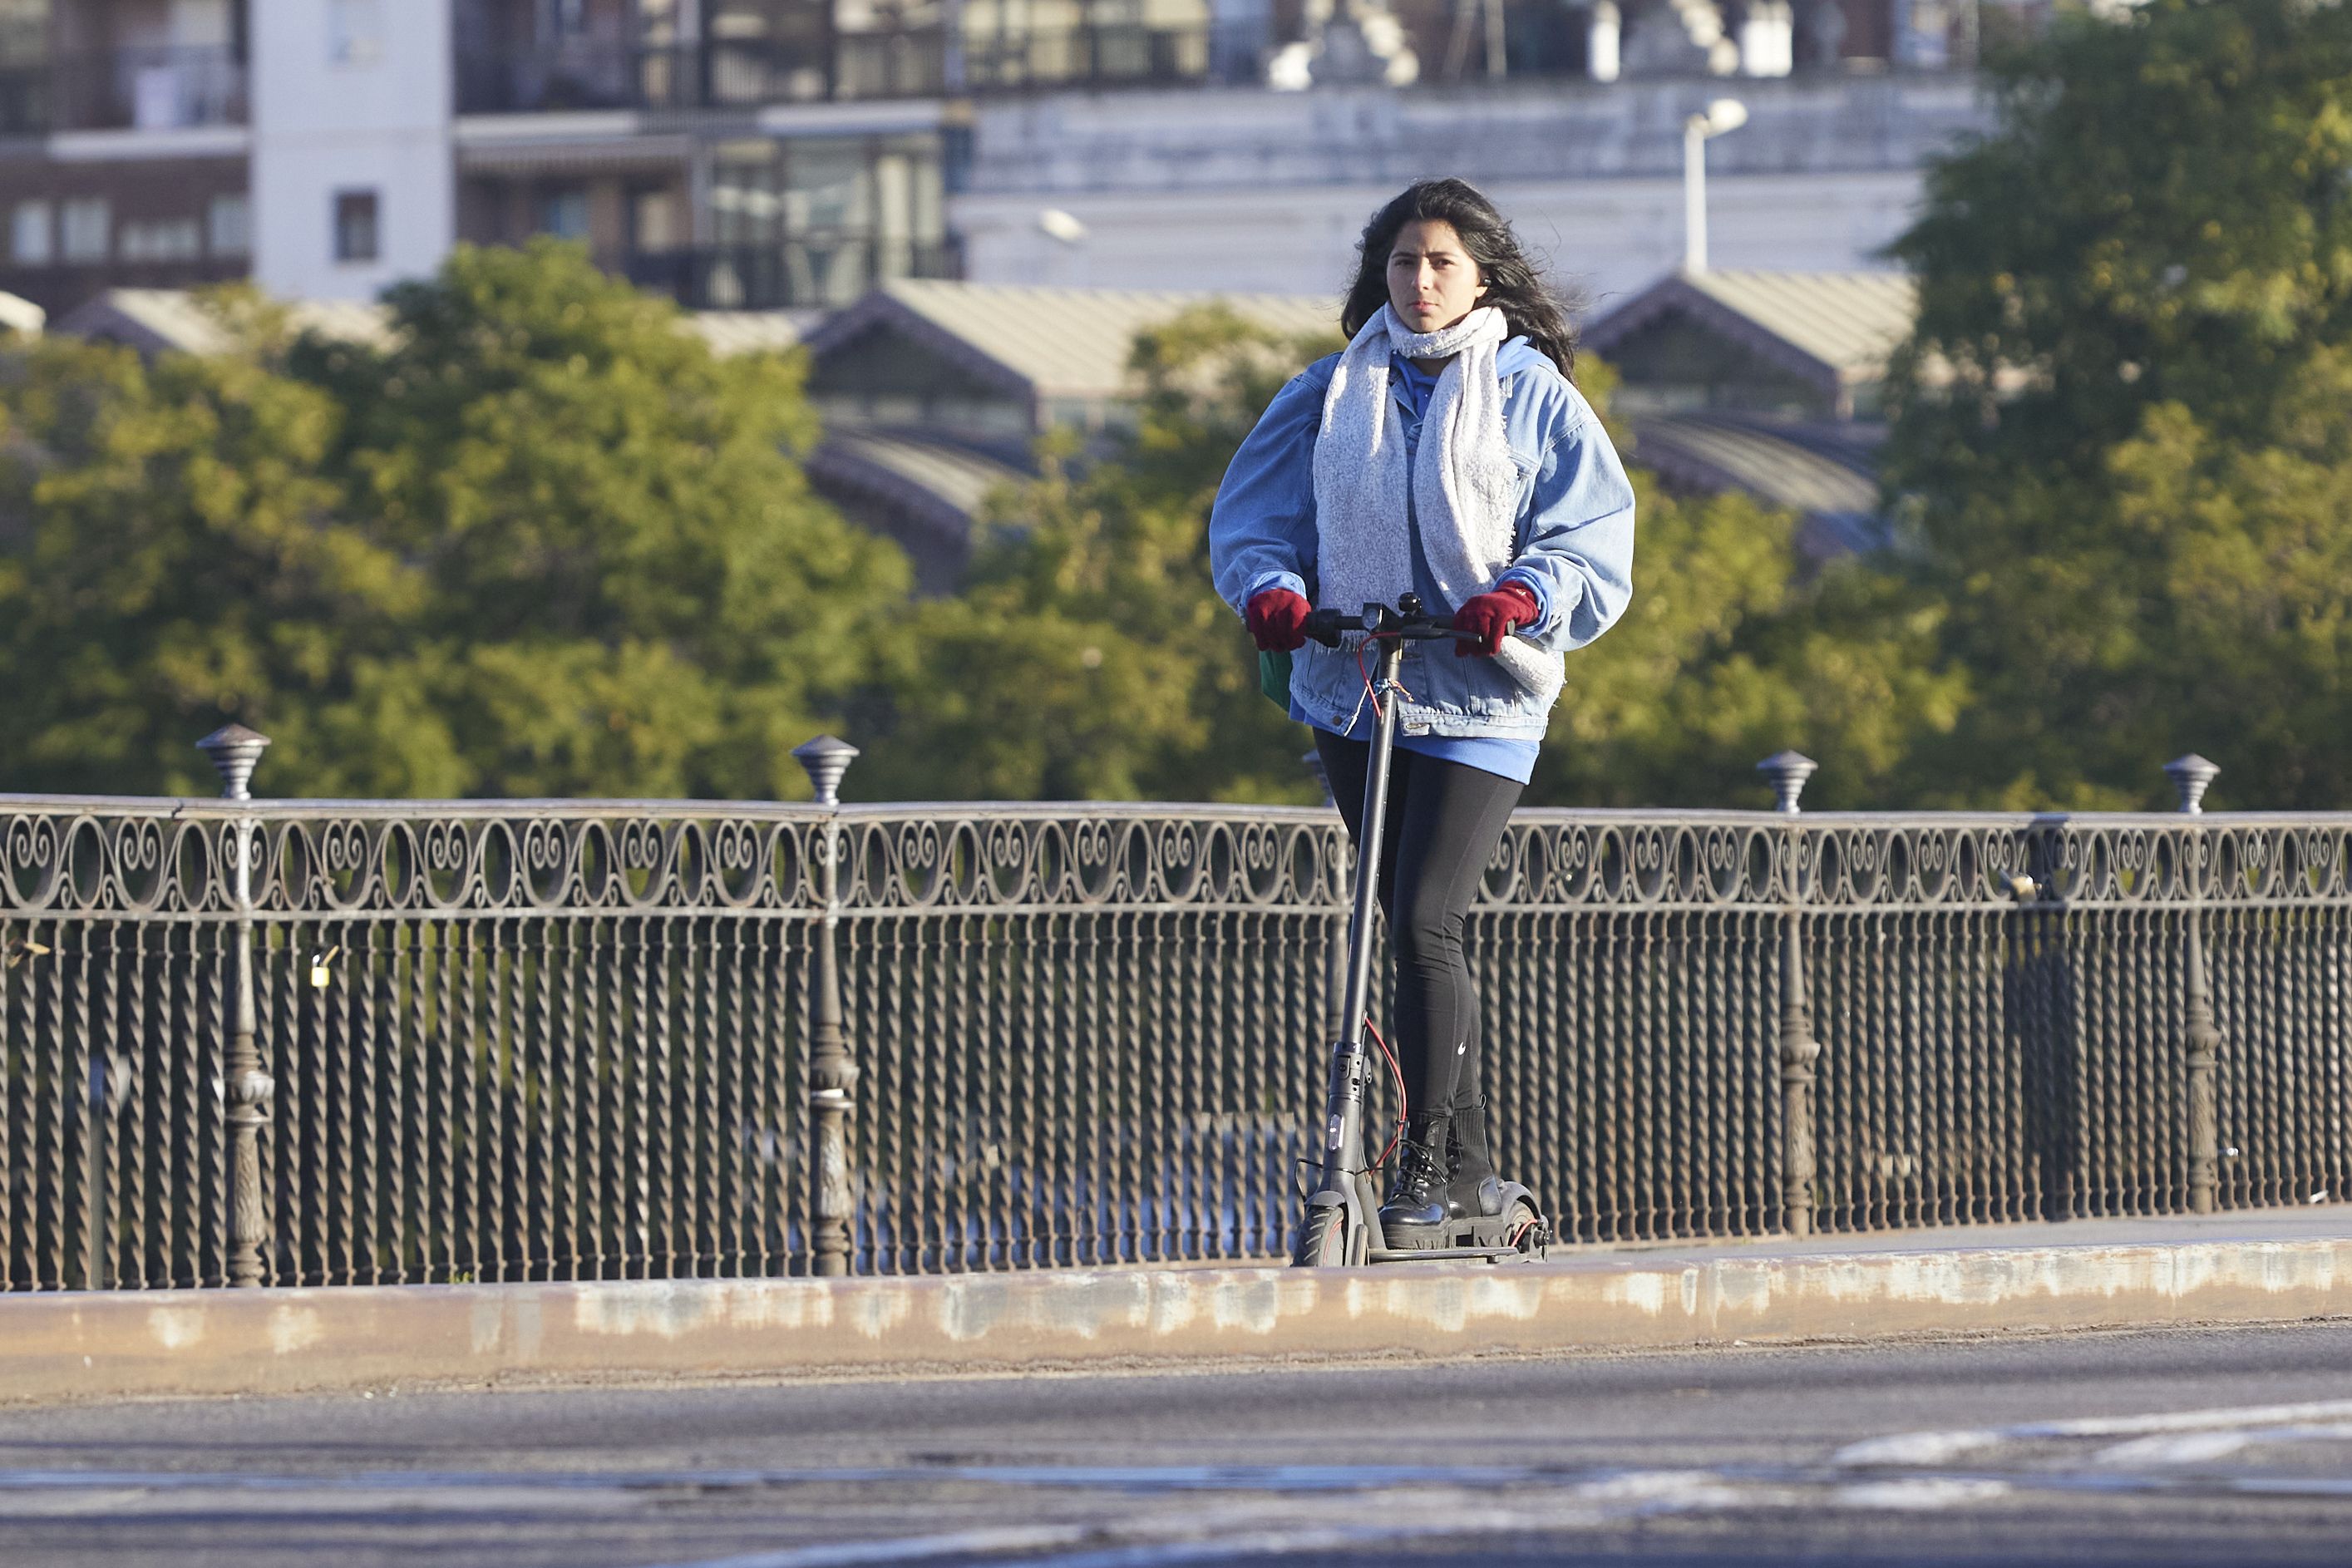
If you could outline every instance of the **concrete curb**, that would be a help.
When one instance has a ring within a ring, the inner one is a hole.
[[[0,1400],[323,1391],[442,1382],[558,1381],[1200,1361],[1233,1358],[1656,1348],[1940,1333],[2293,1321],[2351,1311],[2352,1237],[1653,1258],[1618,1255],[1512,1268],[1389,1268],[1318,1273],[1277,1268],[1104,1270],[898,1279],[677,1281],[72,1294],[0,1299]]]

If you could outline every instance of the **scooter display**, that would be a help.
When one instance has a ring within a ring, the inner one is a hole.
[[[1333,1044],[1325,1121],[1318,1131],[1319,1158],[1312,1166],[1318,1185],[1307,1197],[1293,1260],[1297,1267],[1332,1267],[1415,1261],[1480,1259],[1499,1262],[1539,1254],[1551,1241],[1551,1226],[1528,1187],[1507,1182],[1477,1206],[1483,1211],[1390,1237],[1380,1221],[1376,1161],[1368,1156],[1364,1114],[1373,1070],[1375,1035],[1370,1011],[1372,950],[1389,782],[1398,721],[1399,679],[1405,642],[1456,638],[1449,624],[1427,615],[1418,595],[1405,595],[1395,607],[1367,604],[1360,616],[1319,609],[1308,616],[1307,635],[1328,647],[1339,647],[1346,633],[1361,631],[1379,658],[1370,681],[1376,711],[1353,887],[1340,1037]]]

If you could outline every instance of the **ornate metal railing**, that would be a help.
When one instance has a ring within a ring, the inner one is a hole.
[[[1347,847],[1329,811],[1154,805],[811,806],[617,802],[347,803],[0,797],[0,1287],[29,1289],[930,1271],[1282,1256],[1322,1073]],[[2338,1197],[2352,1153],[2352,816],[1815,815],[1783,812],[1524,812],[1489,868],[1472,923],[1503,1155],[1578,1240],[1748,1235],[2254,1206]],[[212,746],[239,796],[258,738],[225,731]],[[847,749],[814,742],[804,755],[829,801]],[[1790,808],[1805,769],[1775,759]]]

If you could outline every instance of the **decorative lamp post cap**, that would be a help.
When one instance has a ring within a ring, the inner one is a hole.
[[[830,734],[820,735],[793,749],[792,753],[808,773],[818,805],[831,806],[838,804],[838,787],[852,761],[861,754],[859,749]]]
[[[2217,764],[2192,752],[2164,764],[2164,771],[2172,780],[2179,795],[2179,810],[2186,814],[2201,814],[2203,798],[2210,784],[2221,770]]]
[[[242,724],[231,722],[195,743],[198,749],[205,752],[223,780],[223,797],[237,801],[251,799],[248,784],[264,750],[272,743],[269,738]]]
[[[1758,763],[1756,769],[1772,780],[1777,793],[1777,809],[1783,814],[1796,814],[1800,809],[1799,801],[1806,783],[1818,769],[1819,763],[1793,750],[1786,750]]]

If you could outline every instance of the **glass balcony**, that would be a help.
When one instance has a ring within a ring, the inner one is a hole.
[[[850,303],[876,283],[899,278],[953,278],[961,275],[961,253],[953,242],[929,245],[877,238],[868,233],[813,232],[763,246],[716,246],[630,252],[606,264],[642,288],[669,295],[688,310],[768,310],[835,308]]]
[[[63,57],[42,69],[47,79],[43,129],[58,131],[107,130],[166,131],[247,123],[247,68],[232,47],[160,47],[121,48],[96,54]],[[0,105],[0,124],[8,121],[6,107]]]
[[[850,34],[834,39],[710,40],[688,45],[630,46],[575,41],[459,60],[457,104],[461,114],[487,114],[592,110],[668,110],[934,95],[943,89],[943,34],[932,31],[889,34]]]
[[[487,114],[592,110],[675,110],[1036,90],[1184,85],[1211,80],[1218,43],[1208,26],[1104,25],[956,36],[942,28],[850,32],[797,39],[772,37],[648,47],[580,40],[459,59],[457,100],[461,114]],[[1219,68],[1224,74],[1254,75],[1255,56]]]

